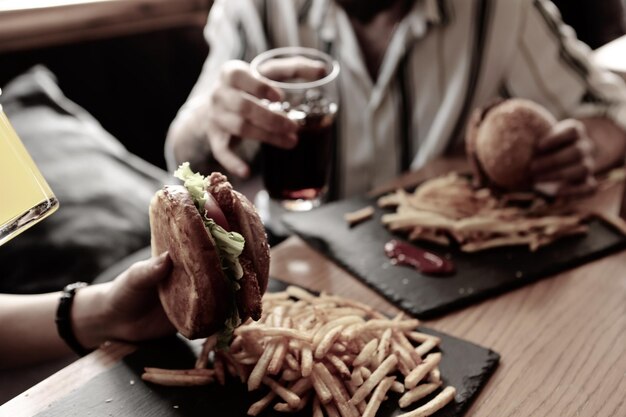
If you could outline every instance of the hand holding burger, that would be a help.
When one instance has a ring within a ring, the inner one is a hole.
[[[582,122],[572,119],[567,119],[559,122],[543,107],[531,101],[523,99],[509,99],[494,104],[486,108],[475,111],[469,123],[466,145],[469,157],[482,184],[506,191],[515,191],[535,189],[551,194],[563,196],[586,194],[594,191],[596,183],[593,176],[595,169],[593,144]]]

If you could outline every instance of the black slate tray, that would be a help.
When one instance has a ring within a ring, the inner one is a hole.
[[[142,346],[112,368],[94,378],[81,387],[51,405],[37,416],[56,417],[167,416],[223,416],[244,417],[250,404],[258,399],[258,395],[251,395],[242,384],[232,379],[224,388],[216,384],[202,387],[163,387],[143,382],[140,377],[145,366],[180,369],[193,367],[198,348],[179,338],[171,338]],[[500,355],[490,350],[451,336],[428,329],[419,330],[441,337],[443,357],[440,367],[444,384],[456,386],[457,392],[455,400],[437,413],[436,417],[461,417],[497,367]],[[393,417],[405,412],[397,407],[397,396],[390,396],[391,400],[383,403],[377,417]],[[311,411],[306,409],[297,414],[284,414],[268,411],[263,416],[311,416]],[[273,280],[270,284],[270,291],[278,291],[284,288],[284,283]]]
[[[376,201],[364,198],[357,198],[331,203],[306,213],[289,213],[283,218],[286,226],[314,247],[337,262],[341,266],[381,294],[394,304],[419,318],[432,318],[489,297],[521,286],[591,261],[626,247],[626,237],[602,221],[594,220],[589,224],[589,233],[585,236],[565,238],[531,253],[527,247],[517,246],[498,248],[471,254],[463,253],[457,249],[422,243],[415,245],[442,254],[449,255],[457,267],[457,273],[448,277],[431,277],[423,275],[411,268],[391,265],[383,250],[384,242],[402,235],[393,235],[379,222],[384,210],[376,208],[375,218],[350,228],[344,219],[344,214],[369,205],[376,206]]]

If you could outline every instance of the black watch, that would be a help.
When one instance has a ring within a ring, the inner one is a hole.
[[[71,317],[71,312],[75,294],[77,290],[87,286],[88,284],[84,282],[77,282],[65,286],[62,292],[56,314],[55,320],[59,336],[63,339],[70,348],[80,356],[84,356],[91,352],[79,343],[73,331]]]

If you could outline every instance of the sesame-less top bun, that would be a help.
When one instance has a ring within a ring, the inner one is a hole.
[[[470,120],[467,131],[466,144],[469,157],[483,185],[494,185],[499,188],[510,191],[527,189],[530,185],[530,165],[533,158],[538,140],[547,134],[556,121],[549,111],[537,103],[524,99],[509,99],[475,111]]]

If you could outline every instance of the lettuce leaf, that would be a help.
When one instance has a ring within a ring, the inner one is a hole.
[[[243,250],[245,242],[245,240],[241,234],[234,232],[227,232],[212,219],[204,217],[204,224],[215,240],[223,266],[228,268],[232,271],[234,279],[239,280],[243,275],[243,270],[238,258]],[[238,283],[234,288],[238,290]]]
[[[199,173],[194,173],[190,168],[189,162],[183,162],[174,173],[175,177],[183,181],[184,185],[189,192],[197,208],[203,213],[206,202],[208,198],[206,190],[207,180],[204,176]]]

